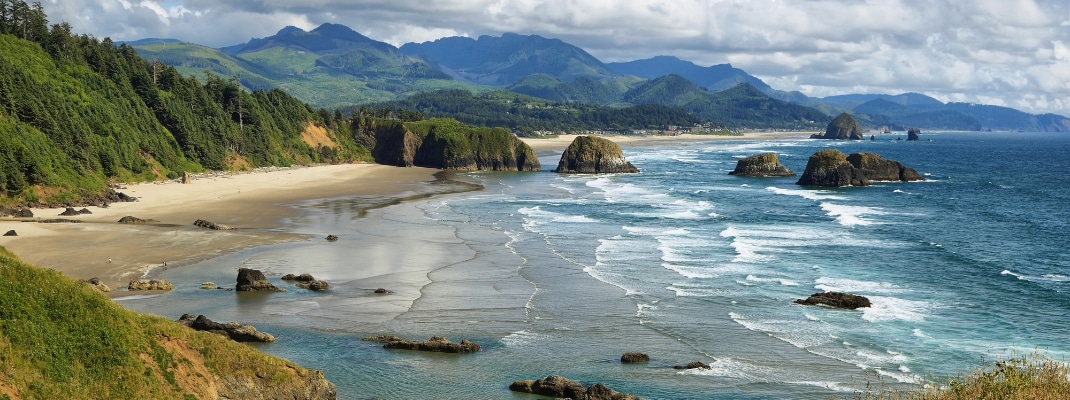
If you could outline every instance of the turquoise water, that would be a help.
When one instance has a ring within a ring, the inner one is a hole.
[[[1070,237],[1070,135],[1034,133],[926,133],[921,142],[885,140],[852,142],[805,140],[691,142],[624,149],[641,174],[564,176],[551,173],[476,173],[464,178],[481,182],[486,190],[442,196],[359,213],[346,199],[306,203],[307,215],[289,222],[286,229],[307,233],[340,232],[343,239],[333,246],[317,241],[258,248],[162,273],[165,279],[196,283],[162,296],[124,300],[126,306],[175,318],[183,312],[203,313],[216,320],[249,321],[280,339],[262,349],[325,372],[345,399],[530,398],[506,390],[511,381],[557,374],[654,399],[822,399],[847,395],[878,379],[903,388],[978,366],[984,361],[1041,350],[1057,360],[1070,357],[1070,259],[1064,251]],[[826,146],[851,152],[874,152],[917,169],[927,181],[877,183],[870,187],[823,189],[794,186],[795,178],[744,178],[727,175],[739,158],[766,151],[778,152],[782,163],[801,174],[809,155]],[[335,286],[327,294],[296,291],[259,297],[196,290],[199,281],[231,282],[238,266],[258,267],[275,277],[287,272],[310,272]],[[485,347],[481,353],[461,356],[388,351],[358,338],[382,332],[419,339],[435,335],[474,340]],[[795,305],[792,301],[826,289],[869,296],[875,306],[857,312]],[[403,281],[416,283],[411,299],[387,307],[368,290]],[[622,365],[616,360],[626,351],[643,351],[653,358],[648,365]],[[432,272],[406,274],[404,267],[431,259],[440,264]],[[670,367],[692,361],[710,363],[710,370],[677,371]],[[379,261],[398,266],[383,273],[360,273]],[[416,229],[388,232],[391,222]],[[544,165],[556,164],[556,156],[542,156]]]

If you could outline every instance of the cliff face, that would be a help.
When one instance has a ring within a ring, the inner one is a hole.
[[[817,152],[810,157],[804,172],[796,184],[800,185],[838,187],[843,186],[868,186],[874,181],[915,181],[924,179],[915,170],[906,167],[894,160],[887,160],[874,153],[854,153],[847,157],[837,149],[825,149]]]
[[[780,164],[779,159],[776,153],[763,153],[747,157],[739,160],[734,170],[729,173],[730,175],[745,176],[767,177],[782,176],[794,176],[796,174],[788,168]]]
[[[542,167],[533,149],[506,130],[498,128],[480,128],[463,125],[454,120],[439,119],[412,123],[403,123],[396,121],[377,120],[373,126],[358,135],[358,141],[371,149],[373,158],[380,164],[409,167],[414,166],[467,171],[487,170],[496,171],[539,171]]]
[[[621,149],[616,143],[603,138],[592,136],[578,136],[563,153],[558,165],[554,172],[565,173],[636,173],[640,171],[626,160]]]
[[[810,138],[825,139],[841,139],[860,140],[864,139],[861,128],[857,121],[850,114],[842,113],[831,122],[827,127],[824,135],[814,134]]]

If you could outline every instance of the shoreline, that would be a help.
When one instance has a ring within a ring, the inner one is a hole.
[[[160,181],[127,185],[117,190],[137,198],[137,202],[111,203],[109,208],[85,207],[93,213],[69,217],[59,217],[64,208],[33,209],[33,219],[0,218],[0,231],[16,230],[18,237],[0,237],[0,244],[29,263],[57,270],[74,279],[97,278],[115,290],[108,295],[114,297],[133,294],[124,290],[128,282],[170,269],[255,247],[314,239],[311,233],[293,231],[286,221],[305,213],[300,203],[339,197],[374,197],[370,209],[462,190],[436,191],[431,185],[446,180],[447,171],[420,167],[404,168],[374,164],[341,164],[335,165],[276,167],[238,172],[216,172],[194,176],[190,185],[172,181]],[[698,135],[660,136],[606,136],[623,147],[708,141],[752,139],[791,139],[808,137],[808,132],[755,132],[737,136]],[[558,160],[548,160],[553,153],[563,151],[578,135],[563,135],[553,138],[520,138],[538,153],[544,166]],[[234,228],[218,231],[192,226],[198,218]],[[156,220],[151,223],[135,225],[119,224],[118,220],[125,216]],[[81,221],[77,223],[42,223],[38,220],[61,218]]]

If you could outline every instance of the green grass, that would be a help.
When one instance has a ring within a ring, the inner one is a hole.
[[[1049,358],[1040,353],[1034,353],[1028,356],[1014,357],[988,364],[967,373],[931,383],[928,388],[917,390],[901,390],[889,388],[880,380],[865,391],[855,393],[850,399],[859,400],[1061,400],[1070,399],[1070,365]]]
[[[296,376],[305,376],[308,371],[284,360],[272,357],[218,335],[193,331],[172,321],[126,310],[93,288],[50,270],[23,263],[5,249],[0,248],[0,393],[7,391],[22,399],[46,399],[69,398],[87,399],[126,398],[185,399],[205,385],[207,377],[185,376],[185,382],[176,375],[179,367],[202,363],[211,374],[258,380],[257,375],[272,384],[283,384]],[[192,360],[168,349],[176,346],[192,349],[189,353],[203,355],[203,360]]]

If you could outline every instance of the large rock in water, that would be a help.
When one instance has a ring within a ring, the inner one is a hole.
[[[824,134],[817,134],[811,135],[811,138],[818,139],[841,139],[860,140],[864,139],[861,128],[857,121],[849,113],[842,113],[829,123]]]
[[[808,160],[806,169],[796,184],[800,185],[813,186],[839,187],[844,186],[868,186],[874,181],[915,181],[924,179],[915,170],[906,167],[897,161],[886,160],[874,153],[854,153],[847,157],[837,149],[823,149],[812,155]]]
[[[612,141],[597,136],[577,136],[563,153],[558,165],[554,172],[563,173],[636,173],[640,171],[626,160],[620,147]]]
[[[852,310],[865,307],[871,307],[871,303],[869,299],[865,297],[846,293],[834,292],[825,292],[823,293],[816,293],[810,296],[806,299],[799,299],[795,300],[795,304],[808,305],[825,305],[837,308],[851,309]]]
[[[907,132],[908,136],[908,141],[919,141],[920,139],[920,135],[921,131],[919,128],[915,128],[911,127],[913,128],[909,128]]]
[[[416,341],[406,340],[395,337],[388,337],[383,347],[387,349],[397,349],[449,353],[472,353],[480,351],[480,345],[465,339],[458,343],[452,342],[443,337],[435,336],[426,341]]]
[[[240,291],[259,291],[280,292],[285,290],[277,287],[270,283],[262,272],[258,270],[245,268],[240,268],[236,280],[236,285],[235,290]]]
[[[562,399],[587,400],[641,400],[641,397],[615,391],[598,382],[585,389],[581,383],[555,374],[535,380],[517,380],[509,386],[510,391],[528,393]]]
[[[735,169],[729,173],[730,175],[743,176],[766,177],[791,176],[796,176],[794,172],[779,163],[779,159],[776,153],[763,153],[754,155],[738,160]]]

